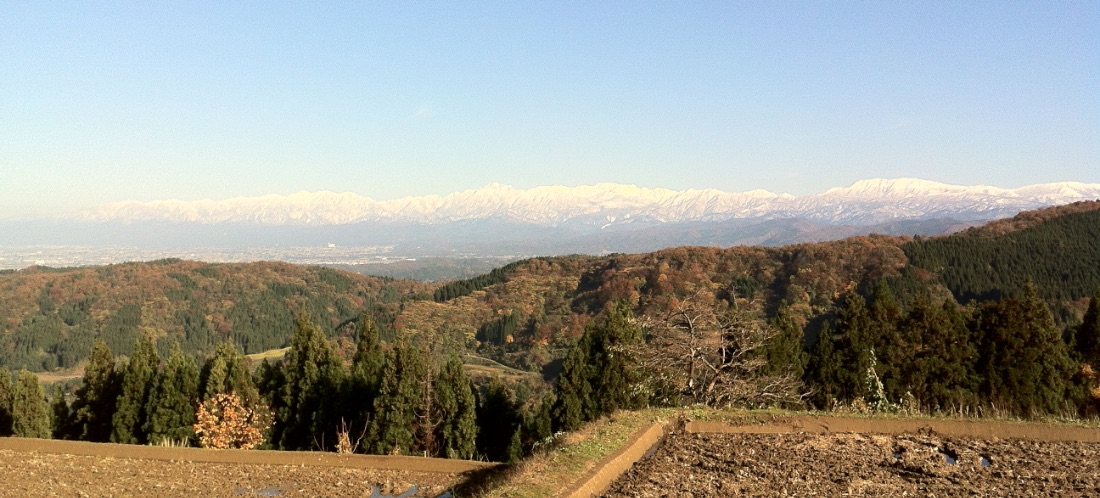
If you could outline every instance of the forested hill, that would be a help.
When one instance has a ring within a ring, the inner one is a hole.
[[[171,259],[152,262],[69,269],[34,268],[0,273],[0,364],[16,369],[47,370],[74,366],[87,357],[95,338],[102,337],[116,354],[128,354],[137,338],[148,331],[158,338],[158,346],[166,352],[172,342],[179,342],[185,352],[200,355],[211,352],[219,341],[230,338],[248,354],[284,346],[294,329],[296,311],[305,310],[330,333],[343,321],[357,316],[365,310],[398,303],[402,298],[430,296],[431,288],[425,283],[371,277],[320,267],[307,267],[281,263],[211,264]]]
[[[915,240],[901,246],[913,266],[938,275],[960,303],[1000,298],[1004,295],[1017,295],[1023,292],[1026,281],[1030,279],[1035,282],[1042,296],[1049,300],[1070,301],[1092,296],[1100,287],[1100,201],[1089,201],[1059,207],[1021,213],[1014,218],[992,222],[986,225],[948,236]]]
[[[440,284],[369,277],[331,269],[278,263],[214,264],[173,260],[73,269],[34,268],[0,275],[0,364],[37,370],[71,367],[85,358],[95,337],[104,337],[114,354],[128,354],[136,338],[149,331],[158,337],[163,354],[174,341],[190,354],[205,355],[222,339],[232,339],[246,354],[282,347],[292,335],[297,311],[305,309],[329,336],[338,335],[337,326],[370,310],[388,333],[396,331],[475,352],[514,367],[537,371],[559,358],[582,333],[587,323],[611,303],[628,301],[639,316],[666,310],[670,301],[702,292],[716,300],[749,299],[771,317],[782,307],[814,338],[818,326],[834,314],[839,298],[850,291],[868,296],[876,281],[889,282],[902,302],[916,295],[945,297],[950,293],[961,303],[1020,294],[1030,278],[1063,325],[1079,322],[1088,298],[1100,289],[1100,201],[1030,212],[947,237],[913,239],[872,235],[827,242],[777,247],[678,247],[650,253],[535,258],[510,264],[477,278]]]
[[[664,309],[671,298],[683,298],[702,291],[726,301],[736,296],[759,302],[770,316],[783,306],[805,329],[812,343],[819,325],[834,315],[838,301],[845,293],[854,292],[870,298],[877,281],[888,283],[905,304],[924,297],[938,302],[951,295],[961,303],[1022,295],[1030,278],[1051,308],[1060,327],[1079,323],[1088,299],[1100,289],[1100,202],[1088,202],[1029,212],[951,236],[915,239],[881,236],[861,236],[838,241],[778,247],[678,247],[650,253],[538,258],[508,265],[484,276],[437,287],[433,301],[408,302],[399,318],[403,329],[418,333],[450,332],[475,338],[479,352],[518,368],[535,368],[553,358],[582,333],[588,319],[613,301],[633,302],[636,314],[644,315]]]
[[[1100,252],[1100,202],[1028,214],[949,237],[925,239],[871,235],[830,242],[778,247],[678,247],[650,253],[535,258],[510,264],[476,278],[440,284],[366,277],[331,269],[278,263],[210,264],[173,260],[63,270],[36,268],[0,274],[0,384],[8,368],[49,369],[77,365],[92,353],[70,407],[60,386],[54,390],[54,436],[144,444],[166,436],[192,438],[205,409],[194,410],[211,393],[233,392],[270,407],[274,422],[270,443],[280,449],[308,449],[337,439],[336,430],[350,419],[352,433],[369,434],[371,453],[444,454],[469,458],[477,452],[495,460],[517,459],[554,435],[620,409],[649,405],[786,406],[871,412],[990,413],[1024,416],[1100,414]],[[253,377],[238,349],[248,353],[288,346],[284,359],[258,365]],[[0,409],[0,435],[15,430],[16,400],[37,398],[48,427],[44,394],[32,396],[13,395],[8,419]],[[174,385],[191,385],[189,394],[163,395]],[[201,373],[183,352],[206,357]],[[39,387],[30,373],[20,372],[21,385]],[[373,317],[346,327],[367,311]]]

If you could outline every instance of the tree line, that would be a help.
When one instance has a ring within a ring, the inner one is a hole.
[[[104,340],[95,341],[82,381],[70,404],[59,388],[54,393],[51,408],[35,375],[22,370],[13,388],[7,369],[0,370],[0,434],[134,444],[194,444],[197,409],[220,395],[231,394],[246,408],[269,416],[271,423],[265,426],[266,448],[290,450],[335,450],[342,441],[353,450],[381,454],[411,454],[470,459],[496,451],[479,445],[478,434],[479,394],[456,354],[436,363],[437,353],[405,342],[384,346],[372,318],[361,318],[356,350],[348,366],[320,329],[304,313],[299,316],[286,358],[274,364],[264,361],[253,375],[246,359],[232,342],[223,341],[201,367],[176,344],[165,361],[159,358],[152,335],[138,339],[129,358],[115,358]]]
[[[761,302],[703,290],[671,298],[661,310],[635,316],[633,304],[620,301],[604,308],[568,351],[552,388],[539,396],[523,397],[499,378],[478,386],[468,377],[458,354],[423,337],[384,341],[369,316],[358,320],[354,352],[348,361],[305,312],[297,316],[289,348],[282,361],[261,363],[253,374],[243,354],[230,341],[222,342],[201,365],[175,345],[162,360],[150,335],[139,338],[128,358],[115,358],[104,340],[95,342],[80,386],[70,402],[55,388],[50,403],[33,373],[0,371],[0,434],[139,444],[196,441],[197,414],[220,396],[231,394],[262,420],[266,449],[347,451],[509,461],[519,459],[563,433],[620,409],[689,405],[805,408],[958,413],[971,410],[1029,417],[1052,414],[1095,416],[1100,406],[1100,294],[1092,298],[1082,323],[1067,330],[1057,327],[1036,285],[1029,283],[1022,293],[967,306],[930,293],[902,302],[883,278],[864,295],[850,290],[838,299],[834,313],[817,323],[802,323],[784,305],[768,317]]]
[[[1036,284],[1028,282],[1020,292],[962,307],[949,298],[936,299],[925,293],[903,308],[887,284],[879,281],[867,299],[855,292],[842,296],[834,317],[824,323],[810,350],[804,380],[813,393],[811,403],[820,409],[866,402],[871,409],[897,409],[903,405],[924,412],[960,413],[973,410],[991,410],[995,413],[1027,417],[1049,415],[1094,416],[1097,408],[1096,378],[1086,373],[1100,365],[1097,307],[1100,293],[1093,297],[1081,324],[1068,328],[1058,327]]]

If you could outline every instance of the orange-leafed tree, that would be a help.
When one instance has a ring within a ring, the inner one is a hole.
[[[262,444],[265,438],[265,433],[271,425],[271,415],[265,406],[246,407],[235,393],[225,393],[216,395],[200,405],[196,414],[196,423],[192,426],[202,448],[226,449],[230,448],[245,449],[252,449]]]

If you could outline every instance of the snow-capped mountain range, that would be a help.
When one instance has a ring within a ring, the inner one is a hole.
[[[1022,210],[1100,198],[1100,183],[1065,182],[1034,185],[1011,189],[986,186],[958,186],[914,178],[863,180],[817,194],[802,196],[773,193],[763,190],[732,193],[711,189],[678,191],[608,183],[577,187],[545,186],[522,190],[496,183],[443,196],[431,195],[380,201],[348,192],[300,192],[296,194],[195,201],[165,200],[147,202],[129,201],[107,204],[77,214],[72,221],[97,222],[141,222],[152,221],[201,224],[246,223],[265,225],[338,225],[375,222],[431,224],[477,220],[500,220],[540,226],[556,226],[567,223],[607,226],[626,223],[710,222],[737,219],[767,219],[800,218],[831,224],[868,225],[893,221],[950,218],[961,220],[984,220],[1013,215]]]

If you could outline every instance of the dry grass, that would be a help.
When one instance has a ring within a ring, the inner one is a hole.
[[[500,476],[500,482],[494,483],[483,496],[529,498],[557,496],[564,489],[577,482],[606,457],[618,451],[638,429],[656,421],[669,420],[676,416],[676,411],[669,409],[649,409],[635,412],[619,412],[588,424],[578,431],[560,436],[560,441],[516,465],[508,472]]]
[[[464,368],[467,374],[472,377],[485,378],[498,377],[506,381],[517,381],[528,377],[541,378],[540,374],[533,372],[529,372],[509,367],[489,359],[471,355],[468,355],[463,358]]]
[[[264,351],[257,353],[246,355],[247,358],[251,361],[254,366],[257,366],[265,360],[269,360],[273,362],[283,359],[290,347],[285,348],[273,349]]]
[[[70,369],[47,372],[33,372],[38,377],[39,381],[45,384],[50,384],[58,382],[62,382],[83,377],[87,360],[81,362],[76,366]]]

